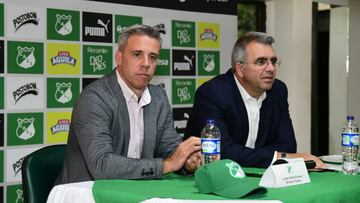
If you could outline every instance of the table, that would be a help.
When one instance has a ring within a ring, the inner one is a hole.
[[[87,182],[72,184],[61,185],[54,188],[49,196],[48,203],[54,202],[58,203],[62,201],[54,201],[56,196],[57,190],[62,187],[83,197],[83,193],[88,195],[92,188],[93,199],[88,201],[84,198],[80,201],[75,202],[94,202],[95,199],[97,203],[122,202],[180,202],[180,200],[184,202],[207,202],[211,200],[215,202],[227,200],[226,202],[265,202],[269,200],[281,200],[272,202],[296,203],[311,202],[315,203],[330,202],[360,202],[360,175],[353,176],[351,175],[345,175],[340,172],[309,172],[311,183],[307,184],[292,186],[284,188],[268,189],[267,195],[259,196],[251,196],[244,199],[228,201],[230,199],[208,194],[199,194],[196,187],[193,177],[186,177],[175,174],[166,175],[163,179],[159,180],[100,180],[93,182]],[[87,192],[81,192],[74,190],[74,187],[80,187],[85,185],[87,183]],[[254,171],[254,169],[248,168],[244,168],[245,172]],[[77,196],[66,193],[57,196]],[[247,177],[251,179],[256,177]],[[157,198],[165,198],[163,199],[155,199]],[[65,201],[69,203],[72,201]]]

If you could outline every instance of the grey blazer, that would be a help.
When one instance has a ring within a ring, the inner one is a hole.
[[[102,179],[144,179],[159,178],[162,176],[163,164],[162,160],[171,154],[176,148],[181,141],[181,136],[177,134],[174,128],[171,108],[165,92],[161,87],[152,85],[148,86],[151,96],[151,103],[144,107],[144,141],[141,159],[128,158],[127,154],[130,135],[130,128],[128,111],[123,94],[117,80],[115,69],[111,74],[95,81],[86,87],[80,95],[73,109],[70,129],[64,163],[59,175],[54,185],[75,182]]]

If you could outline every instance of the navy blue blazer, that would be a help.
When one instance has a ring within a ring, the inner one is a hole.
[[[260,118],[257,138],[254,149],[245,147],[248,136],[249,126],[246,108],[235,81],[233,74],[230,69],[224,74],[222,74],[208,81],[198,88],[195,94],[195,99],[192,112],[188,121],[184,139],[186,139],[190,136],[199,136],[203,127],[206,123],[206,119],[214,119],[221,133],[221,159],[232,159],[242,166],[255,167],[268,167],[273,159],[274,151],[296,153],[296,141],[292,124],[289,113],[287,100],[288,94],[286,85],[281,81],[276,79],[271,90],[266,92],[267,96],[263,102],[260,111]]]

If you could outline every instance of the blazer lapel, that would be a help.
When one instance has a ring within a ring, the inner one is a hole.
[[[271,99],[272,95],[271,91],[267,91],[267,95],[266,99],[262,102],[262,105],[260,111],[260,117],[258,131],[257,139],[255,145],[256,146],[263,146],[267,138],[267,136],[269,132],[272,114],[272,109],[273,111],[272,104],[273,100]]]
[[[158,126],[154,123],[156,122],[156,118],[157,117],[153,116],[159,114],[156,111],[157,108],[155,108],[156,104],[155,100],[153,98],[150,103],[143,108],[144,122],[144,137],[143,144],[142,157],[145,158],[153,158],[154,153],[154,149],[156,138],[156,126]],[[149,87],[150,95],[151,93],[151,88]]]
[[[115,67],[115,69],[108,77],[109,84],[110,88],[114,91],[115,97],[118,103],[118,109],[121,122],[116,120],[113,122],[118,122],[123,125],[119,129],[121,130],[120,134],[124,135],[124,148],[122,152],[125,155],[127,155],[130,137],[130,128],[129,113],[127,109],[127,105],[120,86],[117,80],[116,69]]]

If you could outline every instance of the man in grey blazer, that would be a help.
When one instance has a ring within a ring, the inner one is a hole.
[[[200,138],[192,137],[183,142],[181,137],[177,134],[173,126],[171,108],[165,92],[161,87],[148,84],[155,73],[157,61],[161,47],[161,40],[159,32],[154,28],[143,25],[130,26],[119,35],[118,50],[115,57],[118,66],[112,73],[97,80],[86,87],[79,97],[73,109],[72,118],[64,164],[54,185],[67,183],[101,179],[144,179],[159,178],[164,174],[176,171],[183,168],[189,171],[193,171],[200,166]]]

